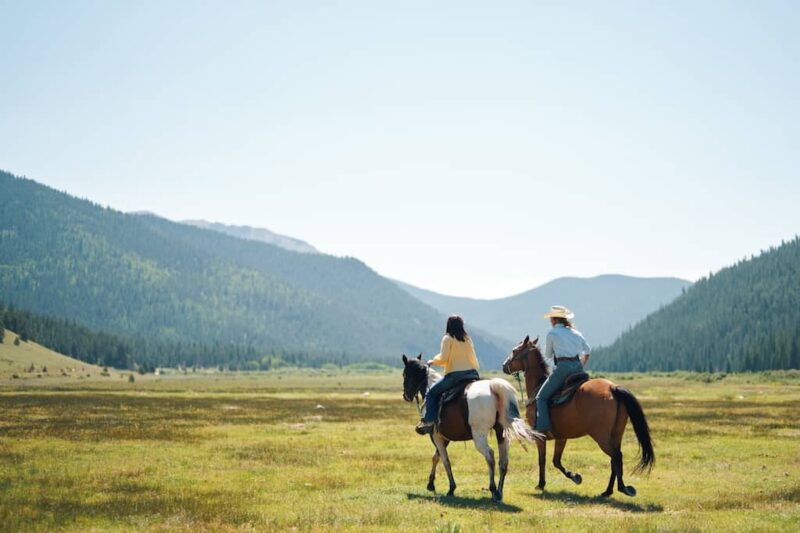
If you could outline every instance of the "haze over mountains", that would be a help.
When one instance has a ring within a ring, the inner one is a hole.
[[[468,321],[469,327],[506,350],[529,333],[536,334],[547,330],[547,323],[541,317],[545,310],[555,303],[566,304],[580,315],[577,322],[585,335],[596,345],[608,344],[617,338],[622,332],[653,311],[677,297],[691,282],[676,278],[642,278],[619,275],[602,275],[591,278],[564,277],[511,297],[488,300],[448,296],[397,281],[397,285],[420,301],[437,310],[444,316],[460,313]],[[299,242],[308,248],[302,251],[316,251],[310,245],[290,237],[278,236],[282,239],[274,239],[275,234],[263,228],[238,227],[204,222],[184,222],[246,239],[262,241],[291,249]]]
[[[318,250],[306,242],[295,238],[275,233],[265,228],[257,228],[248,226],[228,225],[216,222],[210,222],[203,220],[185,220],[180,222],[182,223],[201,228],[215,231],[239,238],[257,241],[277,246],[284,249],[301,253],[319,253]]]
[[[597,346],[612,342],[625,330],[652,312],[676,298],[691,282],[675,278],[641,278],[619,275],[602,275],[591,278],[580,278],[568,277],[560,278],[520,294],[500,299],[486,300],[447,296],[399,282],[398,285],[420,300],[444,313],[459,313],[476,326],[513,344],[519,342],[526,334],[539,335],[549,330],[549,323],[541,317],[552,304],[565,305],[576,313],[575,323],[592,345]]]

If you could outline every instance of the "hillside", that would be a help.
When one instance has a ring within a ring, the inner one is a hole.
[[[241,346],[255,357],[279,353],[298,364],[310,358],[340,363],[362,359],[394,360],[399,354],[436,351],[443,327],[441,314],[423,304],[355,259],[291,252],[278,247],[173,222],[154,216],[126,214],[79,199],[29,180],[0,171],[0,296],[19,308],[76,321],[92,329],[123,336],[153,338],[162,343]],[[485,364],[497,364],[504,351],[476,337]]]
[[[235,237],[243,239],[252,240],[274,245],[284,249],[301,253],[319,253],[318,250],[306,242],[295,238],[275,233],[265,228],[258,228],[247,226],[228,225],[216,222],[210,222],[203,220],[185,220],[180,223],[215,231]]]
[[[675,278],[640,278],[618,275],[603,275],[591,278],[560,278],[526,292],[506,298],[487,300],[454,297],[443,295],[398,282],[402,288],[421,301],[446,314],[461,313],[469,323],[497,337],[505,339],[510,343],[517,342],[527,334],[540,335],[546,332],[549,324],[541,317],[550,306],[556,304],[569,306],[576,314],[576,325],[594,347],[611,343],[625,330],[648,314],[677,297],[691,282]]]
[[[606,349],[599,351],[594,358],[596,367],[611,370],[657,370],[740,371],[800,368],[800,237],[789,242],[727,268],[699,281],[671,304],[647,317]]]
[[[0,346],[0,378],[9,378],[15,374],[22,379],[39,375],[46,376],[57,376],[63,374],[73,376],[90,374],[99,375],[102,370],[101,368],[66,356],[42,346],[32,341],[15,343],[18,336],[15,332],[6,329],[4,339]],[[30,372],[31,364],[34,368],[34,372]]]

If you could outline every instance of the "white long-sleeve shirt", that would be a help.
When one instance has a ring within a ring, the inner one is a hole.
[[[572,328],[568,328],[562,324],[557,324],[548,333],[546,337],[545,350],[545,357],[549,358],[558,357],[573,357],[591,353],[591,349],[583,336],[579,331]]]

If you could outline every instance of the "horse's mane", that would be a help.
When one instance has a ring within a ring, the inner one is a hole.
[[[550,373],[550,369],[541,351],[537,345],[533,343],[531,351],[535,356],[535,360],[538,364],[543,378],[546,378]]]

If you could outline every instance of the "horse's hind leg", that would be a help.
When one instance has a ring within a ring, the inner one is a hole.
[[[569,479],[578,485],[582,483],[582,477],[580,474],[571,472],[564,467],[561,461],[562,455],[566,445],[566,439],[555,440],[555,443],[553,462],[554,466],[560,471]]]
[[[437,447],[432,457],[432,466],[428,481],[427,490],[435,493],[435,485],[436,469],[440,460],[440,455]],[[434,444],[435,447],[435,441]]]
[[[623,455],[619,447],[615,459],[617,463],[617,490],[628,496],[636,496],[636,489],[632,486],[625,486],[623,479]]]
[[[449,456],[446,449],[449,442],[445,437],[438,433],[434,433],[433,438],[434,444],[435,444],[441,460],[445,468],[449,482],[449,490],[446,496],[453,496],[456,488],[456,484],[452,472]]]
[[[498,500],[502,497],[498,495],[497,488],[495,484],[495,461],[494,454],[488,443],[488,436],[487,432],[478,431],[480,432],[473,432],[473,441],[476,448],[484,457],[487,463],[489,474],[489,489],[494,500]]]
[[[617,476],[617,465],[616,456],[619,449],[614,447],[609,436],[602,438],[592,435],[594,439],[600,447],[611,459],[610,463],[611,469],[610,478],[606,490],[599,496],[604,497],[610,496],[613,494],[614,482]]]
[[[501,501],[503,497],[504,482],[508,470],[509,458],[510,440],[504,436],[504,432],[502,426],[496,424],[494,428],[498,444],[499,456],[499,463],[500,473],[497,490],[498,497],[498,501]]]

